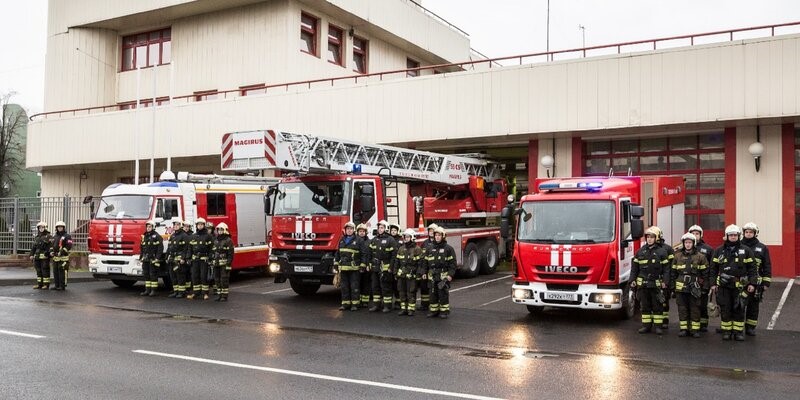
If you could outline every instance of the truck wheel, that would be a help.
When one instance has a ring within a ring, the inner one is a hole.
[[[290,280],[290,285],[295,293],[301,296],[310,296],[315,294],[320,288],[321,284],[307,284],[294,280]]]
[[[124,280],[112,279],[111,282],[117,286],[123,288],[129,288],[133,286],[137,282],[133,280]]]
[[[619,317],[624,320],[627,320],[631,318],[635,315],[636,303],[634,296],[634,292],[629,289],[628,285],[623,286],[622,299],[622,307],[619,311]]]
[[[477,246],[473,243],[468,243],[465,247],[462,260],[463,264],[460,270],[461,274],[465,277],[470,278],[477,276],[480,271],[479,262],[480,257],[479,256]]]
[[[499,261],[499,254],[497,244],[490,240],[486,240],[481,243],[479,248],[480,262],[480,273],[489,275],[494,273],[496,271]]]
[[[536,316],[542,314],[544,310],[544,306],[538,306],[526,305],[527,309],[530,314]]]

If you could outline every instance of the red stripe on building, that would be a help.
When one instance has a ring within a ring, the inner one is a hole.
[[[736,167],[737,163],[736,158],[736,127],[727,127],[724,132],[725,158],[725,168],[724,177],[725,187],[724,196],[725,212],[724,214],[725,226],[736,223]]]
[[[538,176],[538,164],[539,166],[538,157],[538,139],[530,139],[528,145],[528,194],[534,193],[534,184],[535,180]]]
[[[800,275],[800,267],[796,266],[797,250],[795,219],[796,210],[795,199],[795,153],[794,124],[783,124],[781,128],[781,158],[782,162],[781,169],[782,176],[781,180],[783,189],[781,198],[782,226],[781,230],[782,238],[782,246],[770,246],[772,260],[773,276],[792,277]]]
[[[572,143],[571,147],[572,153],[572,177],[578,177],[583,176],[583,157],[582,138],[578,136],[572,137]]]

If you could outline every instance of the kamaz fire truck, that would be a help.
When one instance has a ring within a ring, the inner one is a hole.
[[[156,224],[156,231],[162,235],[166,246],[173,229],[171,219],[175,217],[181,220],[194,221],[199,216],[214,224],[224,222],[228,225],[232,239],[236,246],[232,269],[266,268],[269,249],[266,240],[270,220],[263,215],[263,198],[268,185],[278,182],[276,178],[239,176],[202,175],[179,172],[177,178],[170,172],[164,172],[158,182],[137,185],[123,184],[112,184],[103,191],[97,210],[89,224],[89,270],[97,279],[109,279],[118,286],[129,287],[142,278],[142,266],[139,260],[141,236],[145,230],[145,222],[152,219]],[[168,275],[165,269],[162,276],[168,282]]]
[[[682,176],[659,176],[631,177],[600,177],[537,179],[533,187],[535,192],[522,198],[517,211],[516,245],[513,252],[515,282],[512,288],[512,302],[527,306],[529,313],[539,313],[546,307],[577,308],[595,310],[613,310],[626,319],[634,314],[635,302],[629,285],[632,258],[639,247],[645,226],[659,226],[663,231],[665,240],[669,245],[678,241],[684,231],[684,208],[685,188]]]
[[[288,281],[295,292],[302,295],[314,294],[323,284],[332,284],[334,256],[345,222],[365,223],[371,232],[381,219],[403,226],[425,226],[432,222],[447,228],[446,241],[455,248],[461,276],[474,276],[481,272],[494,273],[504,247],[499,230],[500,212],[507,203],[507,184],[499,175],[499,166],[479,157],[440,154],[388,146],[364,144],[340,139],[295,134],[270,130],[232,133],[223,137],[222,169],[280,169],[283,173],[282,181],[271,189],[265,201],[267,213],[272,216],[270,270],[275,276],[276,283]],[[427,235],[422,228],[417,240],[423,240]]]

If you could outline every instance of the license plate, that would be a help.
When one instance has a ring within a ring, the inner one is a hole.
[[[313,272],[314,270],[313,266],[294,266],[294,272],[307,272],[305,273]]]
[[[577,293],[557,292],[544,292],[544,299],[547,300],[573,301],[577,300]]]
[[[111,273],[122,273],[122,268],[120,267],[108,267],[108,272]]]

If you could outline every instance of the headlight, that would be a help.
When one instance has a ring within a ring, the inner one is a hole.
[[[276,273],[280,272],[280,264],[278,263],[274,263],[274,262],[269,264],[269,271],[272,273]]]
[[[527,299],[531,298],[531,292],[530,290],[522,289],[515,289],[512,291],[512,295],[514,299]]]
[[[88,264],[91,266],[96,265],[98,262],[98,258],[95,256],[92,256],[88,257]]]
[[[600,303],[603,304],[615,304],[619,302],[619,296],[615,294],[595,294],[594,297],[594,302]]]

